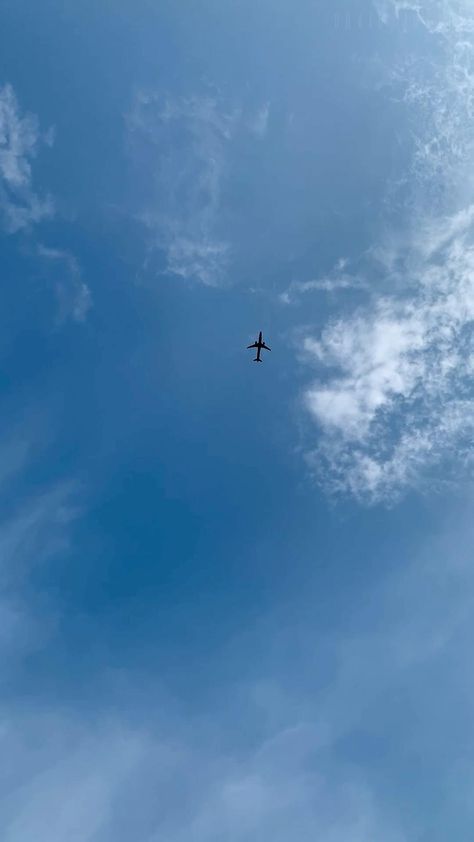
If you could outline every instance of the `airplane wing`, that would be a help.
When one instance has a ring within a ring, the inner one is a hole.
[[[271,350],[264,342],[262,346],[263,349],[271,351]]]
[[[254,348],[254,347],[258,347],[258,343],[256,342],[252,343],[251,345],[247,346],[247,349]]]

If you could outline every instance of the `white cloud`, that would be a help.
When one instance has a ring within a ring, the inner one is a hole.
[[[422,467],[442,462],[454,450],[465,464],[467,443],[473,430],[474,404],[468,385],[474,369],[474,348],[469,328],[474,318],[474,244],[470,210],[422,232],[419,243],[412,242],[409,253],[398,259],[396,270],[384,280],[396,290],[400,276],[410,278],[411,292],[379,298],[349,317],[338,320],[326,327],[319,339],[306,338],[305,349],[309,359],[331,372],[324,380],[316,380],[306,391],[305,404],[322,429],[322,441],[310,458],[313,465],[319,464],[334,487],[375,499],[396,494],[405,486],[417,484]]]
[[[51,147],[55,139],[55,130],[51,128],[41,134],[36,116],[22,113],[12,86],[8,84],[0,88],[0,223],[8,234],[30,229],[34,224],[53,215],[54,205],[51,196],[40,198],[33,188],[32,160],[36,157],[41,144]],[[69,252],[39,245],[35,248],[40,257],[61,268],[61,276],[53,280],[60,310],[59,317],[61,321],[68,317],[80,322],[84,320],[91,305],[90,291],[82,280],[78,262]]]
[[[46,617],[28,586],[29,576],[33,570],[62,554],[67,554],[70,548],[70,529],[79,512],[76,502],[77,489],[72,483],[60,482],[33,491],[24,489],[33,457],[33,449],[27,436],[10,436],[2,430],[4,442],[0,452],[0,653],[4,667],[3,680],[7,674],[5,670],[7,662],[14,661],[21,655],[42,646],[53,629],[57,617],[52,609]]]
[[[9,771],[0,782],[0,798],[4,842],[25,842],[33,838],[39,842],[125,842],[132,837],[137,842],[156,842],[164,838],[170,842],[227,840],[241,842],[256,838],[266,842],[289,842],[295,837],[304,842],[317,838],[327,842],[402,842],[406,838],[391,827],[373,792],[356,771],[314,759],[314,731],[308,724],[282,730],[238,760],[201,744],[199,748],[180,743],[171,729],[164,735],[102,714],[87,722],[55,711],[12,715],[5,711],[0,728],[1,755],[10,757]]]
[[[303,842],[312,842],[315,836],[326,842],[406,842],[364,772],[318,751],[323,746],[319,724],[300,719],[292,705],[284,709],[285,722],[243,747],[237,723],[219,721],[223,713],[180,719],[148,675],[147,706],[139,713],[129,707],[129,689],[137,686],[137,675],[121,669],[118,684],[106,663],[100,674],[101,692],[94,696],[93,711],[81,704],[76,710],[45,698],[16,705],[9,692],[0,694],[0,751],[7,760],[0,772],[0,826],[4,842],[76,842],[155,842],[216,841],[243,842],[256,838],[270,842],[289,842],[296,837]],[[74,486],[65,483],[22,497],[12,511],[3,507],[0,522],[0,647],[4,681],[10,665],[48,642],[61,607],[50,605],[48,615],[38,610],[28,582],[32,568],[69,549],[70,528],[78,514]],[[25,444],[7,447],[0,494],[5,497],[13,478],[21,482],[28,467]],[[221,727],[229,728],[223,741]],[[102,693],[109,680],[109,692]],[[253,684],[245,691],[253,694]],[[15,454],[8,464],[8,453]]]
[[[12,85],[5,85],[0,90],[0,213],[5,229],[11,234],[53,215],[53,203],[49,196],[41,198],[33,191],[31,162],[36,155],[41,141],[50,146],[53,136],[49,132],[45,137],[41,136],[36,117],[29,114],[22,115]]]
[[[288,842],[296,838],[302,842],[310,842],[315,838],[330,842],[372,842],[378,842],[382,837],[387,842],[401,842],[406,838],[394,829],[370,788],[357,773],[350,769],[338,768],[330,762],[318,762],[315,756],[315,735],[311,726],[301,724],[284,730],[261,744],[252,756],[248,756],[232,770],[213,781],[198,810],[189,823],[169,838],[174,842],[183,842],[190,837],[200,841],[213,842],[223,838],[233,842],[244,842],[257,838],[274,842]],[[160,837],[158,833],[151,839],[156,842]]]
[[[0,521],[0,556],[2,560],[0,571],[0,581],[8,582],[21,579],[32,563],[37,564],[57,553],[68,549],[68,526],[76,515],[76,508],[69,502],[74,490],[69,485],[59,485],[49,490],[44,491],[37,496],[25,501],[17,511],[9,514],[8,518]]]
[[[401,181],[402,188],[409,186],[411,201],[425,203],[429,200],[431,208],[441,208],[456,195],[459,202],[471,203],[474,187],[474,178],[471,171],[474,160],[474,41],[474,17],[470,0],[420,0],[416,2],[409,0],[378,0],[377,5],[382,21],[389,24],[400,18],[400,14],[414,15],[420,27],[432,36],[432,50],[409,51],[388,73],[388,80],[392,82],[394,96],[405,102],[411,115],[411,139],[413,143],[413,160],[411,169]]]
[[[33,838],[39,842],[62,842],[66,839],[76,842],[86,842],[104,838],[103,829],[111,820],[112,795],[117,795],[121,784],[135,768],[138,756],[146,755],[146,745],[139,745],[133,734],[121,733],[107,724],[101,729],[84,730],[80,724],[59,714],[16,716],[4,714],[0,738],[3,757],[9,757],[9,771],[0,785],[0,800],[2,807],[3,838],[8,842],[24,842]]]
[[[71,318],[79,323],[84,321],[92,305],[91,291],[82,278],[81,271],[77,259],[69,252],[53,248],[49,248],[39,245],[37,249],[38,255],[49,263],[48,281],[53,284],[59,307],[59,320],[63,321],[67,318]],[[56,267],[55,273],[51,273],[51,265]]]
[[[166,252],[168,272],[187,279],[196,279],[207,285],[218,285],[224,281],[228,264],[230,245],[218,232],[218,221],[221,198],[221,188],[226,166],[226,147],[232,137],[240,113],[223,111],[214,97],[193,97],[176,99],[140,92],[136,96],[127,121],[130,141],[138,156],[140,168],[145,162],[151,171],[149,181],[152,186],[148,209],[140,214],[141,219],[152,234],[154,244]]]
[[[312,292],[337,293],[343,290],[364,289],[368,286],[365,279],[349,268],[349,261],[345,258],[340,258],[331,272],[322,277],[308,281],[292,281],[288,288],[284,292],[279,295],[279,300],[285,304],[291,304],[298,300],[301,296]]]
[[[470,386],[474,369],[474,347],[471,337],[474,309],[474,184],[470,173],[474,159],[474,47],[471,36],[474,18],[465,5],[446,2],[430,7],[424,3],[384,4],[385,19],[402,9],[416,12],[419,22],[431,32],[439,49],[431,60],[411,58],[392,74],[417,127],[412,165],[404,180],[413,186],[401,207],[403,227],[389,235],[365,255],[365,276],[380,276],[366,304],[327,325],[319,337],[307,333],[305,344],[306,360],[317,367],[320,375],[305,391],[305,405],[321,429],[320,441],[307,457],[316,474],[334,490],[347,491],[364,500],[395,499],[404,489],[428,482],[435,485],[450,478],[450,467],[460,472],[471,470],[474,403]],[[353,277],[357,284],[364,275],[364,267]]]
[[[460,726],[466,753],[466,777],[472,777],[470,749],[472,726],[472,689],[468,681],[473,627],[474,579],[471,562],[473,530],[469,514],[448,533],[430,542],[412,562],[401,557],[384,580],[364,587],[364,598],[342,616],[328,612],[322,626],[312,610],[294,622],[282,622],[281,615],[263,617],[220,653],[224,661],[245,664],[232,673],[233,686],[223,689],[220,675],[203,715],[191,705],[193,714],[180,716],[176,702],[162,694],[152,670],[145,676],[121,663],[118,679],[106,658],[97,675],[88,663],[89,708],[86,695],[77,706],[41,694],[18,705],[8,692],[0,696],[0,750],[7,761],[0,769],[0,823],[4,842],[130,842],[188,842],[251,842],[314,842],[410,842],[428,833],[433,821],[444,830],[459,811],[459,802],[446,785],[463,781],[456,765]],[[71,503],[72,487],[64,485],[40,493],[0,523],[0,569],[27,580],[32,565],[67,547],[69,527],[77,513]],[[31,605],[15,583],[22,610],[15,616],[15,604],[0,602],[0,649],[5,677],[6,654],[20,656],[46,640],[49,619],[33,615],[33,624],[25,625],[22,614],[31,618]],[[413,767],[420,768],[427,753],[435,775],[423,785],[429,793],[444,791],[443,802],[420,807]],[[3,474],[8,492],[11,467]],[[465,822],[469,808],[463,807],[460,818]],[[248,652],[259,652],[259,658],[245,658]]]
[[[269,115],[269,104],[265,104],[257,113],[249,117],[239,109],[225,109],[217,96],[197,96],[173,98],[140,91],[136,96],[127,119],[129,145],[137,163],[137,173],[147,172],[144,203],[145,207],[138,215],[151,234],[151,246],[163,250],[166,257],[166,272],[185,279],[196,280],[208,286],[217,286],[226,283],[233,249],[223,222],[225,214],[224,187],[230,170],[233,144],[239,131],[262,138],[266,133]]]
[[[401,13],[412,13],[429,32],[450,37],[459,33],[465,34],[474,32],[474,23],[472,13],[472,5],[470,0],[373,0],[376,9],[384,23],[389,23],[392,18],[400,18]]]
[[[250,122],[250,128],[257,137],[262,138],[266,135],[268,129],[268,125],[270,114],[270,103],[266,102],[259,110]]]
[[[435,820],[442,832],[459,812],[459,802],[447,784],[463,782],[458,766],[459,726],[463,734],[467,776],[471,778],[472,689],[467,681],[471,656],[474,580],[471,563],[472,529],[469,518],[426,546],[412,562],[399,564],[383,581],[367,586],[363,600],[324,629],[312,620],[282,625],[280,616],[265,617],[231,645],[242,652],[259,650],[259,659],[248,659],[244,677],[235,673],[236,686],[227,688],[230,697],[238,696],[228,711],[217,691],[205,714],[179,718],[173,702],[166,704],[153,680],[121,669],[121,688],[145,686],[146,706],[131,711],[109,675],[110,690],[93,695],[92,711],[82,703],[75,712],[56,704],[11,709],[4,701],[0,706],[0,748],[9,761],[0,775],[0,810],[5,842],[60,842],[64,839],[80,842],[185,842],[191,838],[197,842],[247,842],[256,838],[264,842],[313,842],[404,842],[424,838]],[[428,762],[433,766],[433,777],[423,782],[423,794],[444,791],[443,802],[426,804],[411,773]],[[100,687],[103,692],[108,671],[101,670]],[[462,822],[469,818],[468,808],[462,808]]]
[[[20,656],[43,647],[52,633],[58,618],[56,610],[49,605],[47,617],[26,585],[32,569],[54,557],[69,551],[69,532],[71,524],[77,516],[77,510],[73,503],[75,489],[69,485],[59,485],[40,493],[35,497],[25,500],[19,509],[0,519],[0,652],[5,669],[8,662],[15,663]]]
[[[209,239],[189,239],[176,235],[170,243],[168,249],[168,262],[167,271],[174,275],[187,279],[196,278],[206,285],[213,286],[222,281],[227,267],[229,246],[225,243],[213,241]]]

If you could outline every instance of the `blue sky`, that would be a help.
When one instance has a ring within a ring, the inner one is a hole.
[[[0,13],[0,340],[2,401],[0,455],[0,745],[0,825],[5,842],[416,842],[472,839],[474,735],[471,653],[474,593],[472,503],[474,259],[473,11],[468,0],[370,0],[226,2],[4,0]],[[261,328],[273,351],[256,367],[245,348]]]

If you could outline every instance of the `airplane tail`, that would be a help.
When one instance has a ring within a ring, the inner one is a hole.
[[[258,362],[262,362],[264,361],[260,358],[255,358],[254,361]]]

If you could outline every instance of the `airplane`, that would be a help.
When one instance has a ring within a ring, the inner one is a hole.
[[[259,336],[257,341],[247,347],[247,349],[253,348],[257,348],[257,355],[254,361],[263,362],[260,355],[262,348],[266,350],[271,351],[271,350],[265,343],[262,337],[262,331],[260,331]]]

